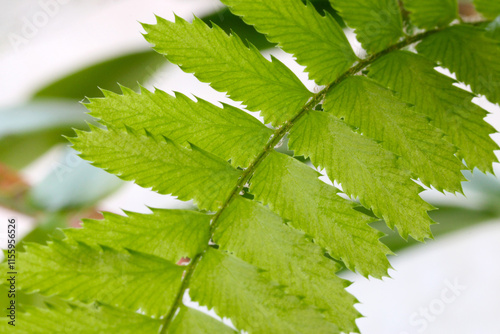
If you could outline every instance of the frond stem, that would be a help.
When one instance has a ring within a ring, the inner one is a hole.
[[[191,277],[197,265],[201,259],[204,253],[207,251],[208,247],[201,253],[200,253],[193,258],[188,265],[182,283],[175,300],[173,305],[168,314],[165,318],[161,329],[160,334],[164,334],[168,332],[167,331],[176,313],[182,302],[183,297],[186,290],[188,289]]]

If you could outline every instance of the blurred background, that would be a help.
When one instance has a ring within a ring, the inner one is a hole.
[[[1,0],[0,9],[0,207],[1,234],[5,232],[8,218],[16,218],[19,224],[18,240],[44,242],[61,227],[78,227],[81,218],[99,218],[101,210],[124,214],[122,210],[148,213],[148,207],[169,208],[192,207],[191,203],[177,200],[125,182],[90,165],[76,156],[63,136],[72,136],[72,128],[87,129],[86,122],[92,122],[81,102],[87,97],[101,97],[98,87],[119,92],[118,83],[136,89],[139,82],[149,89],[158,88],[168,92],[177,91],[216,103],[223,102],[239,106],[205,84],[199,83],[193,75],[184,73],[153,52],[141,35],[142,29],[138,22],[155,23],[154,14],[173,20],[173,13],[190,20],[195,15],[208,22],[212,21],[229,31],[230,28],[256,45],[267,56],[272,54],[289,66],[311,90],[318,90],[291,56],[277,49],[253,29],[231,14],[216,0],[21,0],[11,1]],[[345,271],[341,275],[355,282],[348,288],[360,301],[358,308],[365,317],[357,321],[363,334],[394,333],[458,333],[499,334],[497,317],[500,309],[500,178],[475,171],[464,175],[471,181],[463,183],[465,195],[442,194],[430,188],[420,195],[439,209],[430,214],[439,224],[432,227],[436,238],[424,244],[404,241],[383,227],[381,223],[374,225],[389,234],[383,240],[399,255],[390,258],[394,269],[390,271],[391,278],[381,280],[367,279]],[[500,108],[479,96],[473,101],[490,112],[486,120],[500,130]],[[472,5],[466,1],[459,7],[463,18],[471,21],[477,16]],[[43,305],[44,297],[20,294],[20,303]],[[345,29],[350,41],[358,54],[362,56],[363,52],[353,33]],[[332,11],[327,1],[318,0],[313,3],[320,10]],[[5,248],[5,235],[0,234],[0,247]],[[6,293],[0,290],[0,304],[6,299]],[[495,163],[494,169],[499,175],[500,165]],[[500,134],[492,136],[499,143]]]

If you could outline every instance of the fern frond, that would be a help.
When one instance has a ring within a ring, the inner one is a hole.
[[[416,2],[405,0],[413,24],[420,28],[437,28],[409,36],[404,35],[400,4],[395,0],[332,0],[333,7],[340,13],[370,55],[362,60],[355,56],[340,28],[330,16],[319,15],[310,3],[299,0],[224,0],[232,10],[293,56],[324,89],[313,95],[285,65],[273,58],[269,62],[255,47],[195,18],[192,24],[176,16],[175,23],[158,18],[156,25],[145,24],[146,38],[169,60],[231,98],[244,103],[250,111],[260,111],[269,128],[240,109],[225,105],[221,108],[200,99],[196,101],[176,92],[173,96],[157,89],[154,93],[142,88],[140,94],[123,87],[121,96],[104,90],[104,99],[90,99],[88,107],[104,128],[92,126],[90,132],[78,131],[72,142],[83,158],[125,180],[134,180],[138,185],[196,203],[196,211],[153,209],[151,214],[126,213],[127,217],[106,213],[102,221],[86,220],[82,229],[65,231],[66,239],[52,241],[46,246],[30,244],[20,257],[21,289],[73,300],[80,304],[65,308],[31,309],[19,318],[42,334],[60,330],[60,321],[74,333],[250,333],[324,333],[357,332],[355,298],[345,291],[349,283],[335,275],[344,266],[365,276],[381,277],[387,275],[390,250],[378,240],[383,234],[368,225],[380,218],[406,238],[410,236],[421,241],[431,237],[429,210],[434,209],[418,195],[423,189],[415,180],[440,190],[461,191],[462,168],[491,171],[497,147],[488,135],[496,131],[482,120],[487,113],[471,101],[475,94],[484,94],[493,102],[499,102],[500,48],[492,36],[495,26],[485,28],[453,23],[457,4],[448,0]],[[287,135],[293,155],[310,157],[315,168],[324,168],[330,180],[340,183],[342,191],[319,179],[320,174],[310,166],[274,149]],[[236,329],[183,304],[189,298],[230,321]],[[455,81],[435,71],[436,63],[455,72],[458,80],[471,85],[473,94],[454,86]],[[364,214],[355,198],[378,218]],[[96,302],[100,307],[89,307],[80,303]],[[480,8],[495,8],[479,0]]]

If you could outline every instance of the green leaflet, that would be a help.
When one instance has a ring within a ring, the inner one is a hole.
[[[490,38],[485,34],[484,30],[476,27],[463,25],[455,25],[430,36],[417,45],[417,51],[426,57],[449,69],[451,72],[456,74],[457,80],[470,85],[473,92],[484,95],[493,103],[500,103],[500,56],[500,46],[499,42]],[[475,64],[470,67],[469,64]]]
[[[165,138],[159,138],[146,133],[146,135],[140,135],[129,129],[125,131],[121,129],[104,130],[91,126],[92,132],[75,131],[79,136],[71,139],[75,150],[82,152],[81,157],[92,162],[94,166],[101,167],[125,180],[134,180],[139,185],[146,188],[150,187],[162,194],[172,194],[183,200],[193,199],[200,209],[216,211],[234,186],[241,173],[219,158],[192,145],[190,149],[184,147]]]
[[[210,238],[209,231],[210,216],[196,211],[152,209],[153,214],[140,214],[126,211],[127,217],[109,213],[104,213],[104,220],[84,220],[83,228],[77,229],[65,229],[64,232],[69,238],[83,242],[90,245],[105,245],[118,249],[129,249],[160,257],[177,264],[181,258],[186,257],[192,258],[206,247]]]
[[[224,317],[229,317],[237,328],[251,333],[260,334],[277,333],[275,334],[306,333],[316,334],[321,333],[335,333],[339,331],[335,325],[326,321],[321,313],[306,304],[299,298],[285,294],[284,288],[268,280],[259,269],[229,254],[210,248],[195,269],[191,282],[189,293],[192,299],[206,306],[210,309],[214,308],[217,314]]]
[[[402,19],[400,9],[397,0],[330,0],[333,8],[337,10],[348,26],[354,29],[358,40],[369,53],[376,53],[397,42],[403,36]]]
[[[157,334],[161,325],[161,320],[152,318],[133,312],[104,305],[94,306],[79,306],[72,305],[66,308],[51,306],[48,308],[39,308],[29,307],[26,312],[16,313],[16,329],[6,323],[11,319],[4,318],[0,318],[0,332],[5,333],[13,332],[23,334],[48,334],[61,333],[84,334],[109,333],[132,334]]]
[[[217,26],[209,27],[199,19],[195,18],[192,24],[176,16],[175,23],[157,17],[157,25],[143,24],[144,29],[148,32],[144,37],[154,45],[154,49],[160,53],[166,55],[169,61],[180,66],[185,72],[192,73],[202,82],[208,82],[215,89],[222,92],[227,92],[234,101],[242,101],[250,111],[260,111],[266,122],[274,125],[278,125],[294,115],[312,95],[292,72],[284,65],[272,56],[272,61],[266,60],[253,45],[246,46],[240,38],[234,34],[229,36]]]
[[[462,192],[461,182],[466,180],[459,170],[466,168],[459,159],[454,156],[456,150],[453,146],[443,139],[444,133],[429,124],[429,119],[422,114],[416,112],[413,107],[395,97],[393,92],[381,86],[372,80],[361,76],[353,76],[343,81],[328,94],[324,106],[325,111],[330,112],[354,127],[358,128],[361,133],[380,142],[383,147],[392,152],[403,157],[403,166],[410,170],[427,186],[431,185],[441,191]]]
[[[368,225],[373,219],[355,210],[353,203],[338,196],[335,188],[322,182],[318,179],[319,173],[297,160],[282,154],[272,152],[259,167],[252,178],[250,190],[257,200],[261,201],[285,219],[290,220],[290,224],[312,236],[316,243],[327,250],[335,258],[342,260],[349,269],[356,270],[364,276],[380,277],[387,274],[389,263],[385,255],[391,252],[378,239],[384,235]],[[327,141],[323,138],[314,138],[319,142]],[[310,133],[318,133],[317,129]]]
[[[477,11],[484,15],[487,18],[493,19],[498,16],[500,15],[500,1],[496,0],[474,0],[475,8],[476,6]]]
[[[285,51],[294,55],[300,64],[306,66],[306,70],[311,78],[321,85],[329,84],[350,67],[357,59],[346,37],[337,22],[327,12],[325,16],[321,16],[310,3],[304,4],[299,0],[279,0],[275,1],[257,0],[223,0],[222,2],[229,6],[232,12],[242,17],[246,23],[254,25],[258,31],[266,34],[269,40],[276,43]]]
[[[315,166],[325,168],[330,180],[337,180],[348,195],[359,197],[360,202],[367,208],[371,208],[376,215],[384,219],[390,228],[397,227],[401,236],[406,239],[409,235],[420,241],[431,237],[430,226],[433,222],[427,214],[433,207],[421,199],[418,194],[423,189],[410,179],[410,173],[401,168],[397,157],[392,153],[383,149],[379,144],[367,137],[355,133],[352,129],[332,115],[324,112],[310,111],[299,120],[290,133],[290,148],[294,150],[296,155],[309,156]]]
[[[119,252],[107,247],[91,247],[79,242],[60,241],[55,240],[46,246],[35,244],[26,245],[27,253],[19,253],[19,261],[22,278],[19,282],[19,287],[28,292],[40,291],[44,295],[56,294],[62,298],[72,300],[76,300],[86,303],[97,301],[114,306],[120,306],[133,311],[140,310],[148,315],[158,317],[167,313],[171,307],[181,283],[183,268],[163,259],[134,251]]]
[[[225,160],[230,160],[234,166],[247,167],[267,142],[272,132],[259,121],[241,110],[225,104],[222,109],[199,98],[196,103],[181,93],[175,93],[175,97],[157,89],[154,94],[142,87],[140,95],[122,86],[123,96],[107,91],[103,91],[105,98],[90,99],[90,103],[86,105],[91,115],[101,120],[104,124],[114,126],[121,126],[125,123],[128,127],[138,130],[146,129],[154,135],[162,135],[179,143],[189,142]]]
[[[410,12],[410,18],[412,23],[419,28],[428,29],[445,26],[454,20],[458,18],[458,0],[403,0],[404,7]]]
[[[339,326],[339,330],[349,333],[358,330],[353,320],[360,315],[352,305],[357,301],[343,289],[348,286],[348,282],[337,277],[334,273],[340,269],[340,265],[324,256],[324,251],[309,240],[305,234],[287,226],[279,216],[273,213],[259,203],[238,196],[225,211],[220,218],[219,225],[214,236],[214,240],[222,249],[233,253],[238,257],[254,265],[268,271],[263,273],[271,279],[287,287],[287,292],[295,295],[304,296],[304,301],[324,311],[326,318]]]
[[[179,312],[172,323],[172,324],[168,331],[169,334],[234,334],[238,332],[225,325],[221,322],[203,313],[193,309],[182,306]]]
[[[415,104],[415,111],[426,115],[431,118],[431,123],[446,133],[446,139],[458,147],[458,157],[465,159],[469,169],[479,168],[482,172],[493,172],[492,165],[497,159],[493,151],[499,148],[488,134],[496,132],[494,128],[483,120],[487,113],[471,101],[474,95],[452,85],[455,81],[446,76],[441,74],[434,70],[434,63],[419,55],[404,51],[397,51],[388,54],[378,60],[370,66],[368,75],[390,89],[397,90],[395,94],[403,100]]]

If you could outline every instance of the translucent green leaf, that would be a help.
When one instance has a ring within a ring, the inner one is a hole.
[[[92,245],[105,245],[117,249],[129,249],[164,258],[174,263],[178,262],[181,258],[186,257],[192,258],[206,247],[210,238],[209,233],[209,225],[211,216],[196,211],[178,210],[152,209],[153,214],[142,214],[126,211],[127,217],[109,213],[104,213],[104,220],[84,220],[83,228],[77,229],[68,229],[63,232],[70,238]]]
[[[76,150],[82,152],[81,157],[92,162],[94,166],[100,167],[114,174],[125,180],[133,180],[142,187],[150,187],[162,194],[172,194],[183,200],[193,199],[200,209],[217,210],[234,186],[241,173],[222,160],[192,145],[189,149],[184,147],[165,138],[155,137],[149,134],[141,135],[129,129],[126,131],[113,129],[107,131],[92,126],[92,132],[77,131],[78,137],[71,139]]]
[[[403,0],[404,7],[410,12],[410,18],[412,23],[419,28],[428,29],[445,26],[454,20],[458,18],[458,4],[457,0]]]
[[[299,110],[312,95],[294,74],[284,65],[275,58],[270,61],[264,58],[256,48],[250,44],[248,48],[237,35],[228,35],[215,24],[212,29],[196,17],[191,24],[181,18],[177,17],[175,23],[157,17],[157,25],[142,25],[147,32],[145,38],[154,45],[154,49],[160,53],[166,55],[171,62],[180,66],[185,72],[192,73],[201,81],[210,83],[213,88],[222,92],[227,92],[234,101],[242,101],[250,111],[260,111],[266,122],[275,125],[279,124],[291,117]]]
[[[223,0],[222,2],[229,6],[232,12],[242,17],[244,21],[255,26],[258,31],[266,34],[269,40],[276,43],[285,51],[294,55],[299,63],[305,66],[310,78],[322,85],[329,84],[350,67],[357,59],[347,39],[339,25],[328,13],[324,17],[319,14],[311,3],[304,4],[299,0],[280,0],[276,1],[256,0]]]
[[[435,64],[431,61],[419,55],[403,51],[398,51],[387,54],[371,65],[368,75],[387,87],[396,91],[395,94],[403,100],[415,104],[415,110],[430,117],[433,125],[445,132],[448,140],[459,148],[458,156],[466,161],[468,168],[472,169],[476,167],[485,172],[493,172],[492,165],[497,159],[493,151],[499,148],[491,138],[490,134],[496,132],[494,128],[483,120],[487,112],[471,101],[474,95],[453,85],[454,80],[434,70]]]
[[[76,334],[114,333],[127,334],[157,334],[161,325],[161,320],[151,318],[147,316],[129,311],[104,305],[96,306],[72,306],[67,308],[60,307],[38,308],[31,307],[27,308],[26,312],[18,312],[16,315],[16,324],[15,329],[6,322],[11,320],[7,318],[0,318],[0,332],[4,333],[39,334],[69,333]]]
[[[445,190],[452,192],[462,192],[461,182],[466,180],[459,170],[466,168],[455,155],[456,148],[443,139],[444,133],[429,124],[429,119],[422,114],[416,112],[415,108],[400,100],[389,90],[381,86],[374,81],[362,76],[354,76],[345,80],[329,93],[324,104],[325,111],[330,112],[354,127],[358,128],[359,132],[380,142],[384,148],[404,158],[403,165],[412,172],[427,186],[433,186],[440,191]]]
[[[237,333],[236,331],[225,325],[221,322],[203,313],[193,309],[181,306],[179,313],[176,316],[168,330],[168,334],[226,334]]]
[[[261,334],[320,333],[335,333],[339,331],[334,324],[327,322],[319,311],[304,303],[302,299],[285,294],[284,288],[268,280],[259,269],[233,256],[214,249],[210,248],[197,266],[192,278],[189,293],[192,299],[209,308],[213,308],[218,315],[225,317],[229,317],[237,328],[252,333]]]
[[[373,219],[353,209],[355,204],[340,197],[335,188],[322,182],[317,178],[320,174],[304,164],[288,156],[273,152],[261,164],[252,178],[250,191],[255,195],[257,200],[261,201],[282,217],[290,221],[292,226],[306,232],[322,247],[326,249],[333,257],[343,261],[350,270],[356,270],[364,276],[380,277],[386,274],[389,264],[385,255],[391,252],[377,240],[383,235],[368,225]],[[319,142],[323,142],[324,138],[318,138]]]
[[[225,211],[220,218],[218,227],[214,236],[214,240],[221,248],[254,265],[267,271],[262,274],[287,287],[287,292],[294,295],[304,296],[304,301],[323,310],[328,321],[335,323],[341,331],[347,332],[358,331],[354,321],[359,315],[352,305],[356,302],[354,297],[348,294],[344,289],[349,283],[337,277],[334,273],[340,269],[340,265],[324,256],[324,250],[308,240],[305,234],[286,225],[280,217],[255,201],[251,201],[238,196]]]
[[[477,11],[484,15],[487,18],[493,19],[498,16],[500,15],[500,1],[496,0],[474,0],[475,8],[476,6]]]
[[[451,72],[456,74],[456,79],[470,85],[473,92],[484,95],[493,103],[500,103],[500,46],[499,42],[487,36],[484,30],[476,27],[463,25],[455,25],[425,38],[417,47],[418,52],[442,66],[448,68]]]
[[[341,16],[349,27],[355,29],[356,36],[358,40],[369,53],[376,53],[397,42],[403,35],[401,12],[397,0],[330,0],[333,8],[338,11]]]
[[[200,99],[196,102],[177,92],[174,97],[158,89],[153,93],[143,88],[140,95],[122,86],[123,95],[118,95],[104,90],[105,98],[90,99],[91,103],[86,105],[91,111],[91,115],[102,120],[105,125],[120,126],[124,124],[136,130],[146,129],[154,135],[162,135],[179,143],[189,142],[226,160],[231,159],[233,165],[247,167],[264,146],[273,132],[256,119],[241,110],[225,104],[222,109]]]
[[[139,309],[146,314],[157,317],[166,314],[172,306],[177,291],[180,287],[182,275],[184,270],[182,266],[177,266],[163,259],[133,251],[119,252],[103,246],[102,249],[88,246],[82,243],[55,240],[46,246],[35,244],[29,244],[25,246],[26,252],[19,254],[19,265],[23,278],[19,282],[19,287],[29,292],[39,291],[45,295],[55,294],[65,299],[76,300],[86,303],[97,301],[135,311]]]
[[[396,227],[404,239],[409,235],[420,241],[431,237],[430,226],[433,223],[426,212],[434,208],[421,199],[418,194],[423,189],[410,179],[410,173],[402,168],[398,159],[393,153],[384,149],[372,139],[355,133],[351,128],[332,115],[324,112],[311,111],[299,120],[290,133],[290,147],[294,150],[296,155],[309,156],[315,166],[325,168],[330,179],[335,180],[342,184],[343,191],[349,195],[359,197],[360,202],[366,207],[372,209],[375,215],[384,219],[390,228]]]

